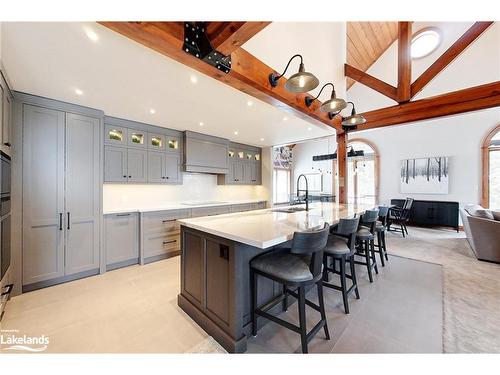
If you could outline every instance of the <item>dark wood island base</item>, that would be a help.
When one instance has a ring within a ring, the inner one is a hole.
[[[178,306],[185,312],[222,346],[230,353],[244,353],[247,348],[247,338],[251,333],[251,321],[250,317],[251,303],[249,265],[251,259],[260,254],[274,249],[275,247],[263,249],[233,241],[190,228],[181,225],[181,291],[178,297]],[[259,305],[279,296],[283,292],[280,284],[264,278],[258,278],[258,285]],[[268,322],[264,319],[259,319],[259,328]],[[280,311],[280,306],[276,306],[270,313],[276,313]],[[287,243],[278,246],[283,248]]]

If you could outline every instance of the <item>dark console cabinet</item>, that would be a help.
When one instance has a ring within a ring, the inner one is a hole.
[[[410,213],[409,224],[412,224],[426,226],[443,226],[452,227],[458,231],[459,229],[459,221],[458,217],[459,213],[459,202],[443,201],[414,200]],[[404,199],[392,199],[390,204],[402,207],[405,201]]]

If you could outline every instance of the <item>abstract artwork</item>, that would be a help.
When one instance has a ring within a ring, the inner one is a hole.
[[[449,162],[448,157],[431,157],[429,158],[411,159],[403,160],[401,164],[400,179],[401,193],[432,194],[448,194],[449,172]]]

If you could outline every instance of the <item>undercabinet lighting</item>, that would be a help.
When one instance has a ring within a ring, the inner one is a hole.
[[[249,100],[248,102],[247,100],[247,106],[251,107],[253,104],[253,102]]]
[[[83,95],[83,91],[77,88],[76,87],[75,92],[76,94],[80,96]]]
[[[191,75],[190,79],[191,83],[196,84],[198,80],[197,77],[198,76],[192,75]]]
[[[85,28],[85,32],[88,38],[91,40],[95,42],[98,41],[99,37],[96,32],[89,28]]]
[[[155,114],[156,112],[156,110],[155,109],[151,109],[148,111],[152,114]]]
[[[234,135],[238,135],[238,131],[234,131]]]
[[[204,123],[203,122],[199,122],[199,126],[202,127],[204,126]]]

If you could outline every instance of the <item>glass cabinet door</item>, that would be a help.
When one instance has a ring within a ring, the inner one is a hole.
[[[136,130],[132,129],[129,129],[128,134],[128,145],[131,146],[141,148],[146,148],[146,132]]]
[[[163,135],[149,133],[148,136],[148,149],[150,150],[154,150],[161,151],[165,150],[166,145],[165,140],[165,136]]]
[[[125,146],[127,143],[127,128],[117,126],[107,125],[105,127],[105,144],[120,145]]]
[[[254,158],[255,161],[260,161],[261,157],[260,153],[255,153]]]
[[[175,137],[168,137],[167,146],[167,151],[174,152],[179,152],[180,148],[179,138]]]

